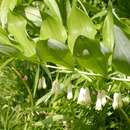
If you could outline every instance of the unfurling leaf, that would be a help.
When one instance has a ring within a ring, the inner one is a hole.
[[[114,28],[113,21],[112,11],[113,10],[109,9],[108,13],[105,19],[103,27],[103,42],[104,46],[108,48],[111,53],[113,51],[114,43],[114,30],[113,26]]]

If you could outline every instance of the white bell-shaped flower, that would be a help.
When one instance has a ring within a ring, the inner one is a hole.
[[[60,82],[59,84],[58,80],[54,80],[52,84],[52,93],[55,94],[59,94],[61,91],[60,86]]]
[[[98,92],[97,98],[96,105],[95,109],[99,111],[102,110],[102,107],[105,106],[106,102],[107,104],[106,96],[106,92],[103,90],[99,91]]]
[[[114,93],[113,100],[113,101],[112,105],[114,110],[122,107],[123,105],[123,103],[122,98],[120,93]]]
[[[72,85],[69,85],[67,89],[67,99],[69,100],[73,98]]]
[[[86,105],[84,104],[89,105],[91,102],[91,98],[89,88],[81,88],[80,91],[78,98],[78,99],[77,103],[82,105]]]

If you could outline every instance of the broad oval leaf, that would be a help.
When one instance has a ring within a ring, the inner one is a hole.
[[[42,62],[50,62],[61,65],[68,67],[71,67],[72,69],[73,65],[73,58],[67,46],[64,44],[58,41],[50,39],[51,40],[39,41],[37,44],[37,54],[38,54],[41,61]]]
[[[48,16],[43,22],[41,27],[40,34],[40,39],[42,40],[53,39],[63,42],[65,42],[67,38],[67,34],[65,29],[62,23],[57,19],[50,16]]]
[[[13,35],[15,40],[16,40],[17,43],[19,43],[23,50],[24,55],[23,53],[23,55],[26,57],[31,57],[35,55],[35,43],[32,41],[28,39],[26,30],[26,26],[27,22],[22,16],[11,13],[9,13],[8,22],[8,31]]]
[[[97,73],[103,73],[103,74],[107,73],[107,58],[103,53],[101,49],[101,47],[98,41],[90,39],[84,36],[79,36],[76,40],[73,53],[79,64],[83,67]]]
[[[97,31],[96,30],[94,25],[89,17],[90,16],[88,16],[83,12],[79,9],[75,7],[74,6],[71,10],[70,16],[69,16],[67,21],[68,29],[68,45],[71,51],[73,52],[73,48],[75,43],[76,38],[80,35],[83,35],[87,37],[92,39],[94,38]]]
[[[8,37],[8,35],[5,30],[3,30],[0,26],[0,44],[7,45],[11,46],[19,50],[20,51],[21,50],[20,46],[16,44],[12,44]]]
[[[126,74],[130,75],[130,39],[127,38],[127,37],[123,32],[118,26],[114,26],[114,30],[115,42],[115,46],[113,54],[113,64],[116,69],[121,72]]]

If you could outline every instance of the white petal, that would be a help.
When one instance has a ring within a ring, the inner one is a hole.
[[[102,110],[102,106],[101,99],[97,99],[96,104],[96,105],[95,109],[99,111]]]
[[[52,87],[52,93],[57,94],[59,94],[61,91],[59,82],[56,80],[54,82],[53,80]]]
[[[114,110],[122,107],[123,106],[123,102],[121,96],[121,94],[119,93],[114,93],[113,100],[113,104],[112,105]]]
[[[67,96],[68,101],[69,100],[73,98],[73,94],[72,93],[68,93]]]
[[[46,82],[44,77],[42,77],[42,85],[43,89],[46,89],[47,87]]]
[[[105,106],[107,102],[106,97],[106,93],[103,89],[101,92],[101,98],[102,106]]]
[[[80,104],[84,104],[85,100],[84,96],[85,94],[85,89],[83,88],[81,88],[80,91],[78,98],[78,99],[77,103]]]
[[[97,99],[96,104],[96,105],[95,109],[99,111],[102,110],[102,96],[100,91],[98,91]]]
[[[118,103],[117,102],[113,102],[112,105],[112,106],[114,110],[117,109],[118,109]]]
[[[67,99],[69,100],[73,98],[72,87],[71,85],[70,85],[67,90]]]
[[[85,104],[89,105],[91,103],[91,99],[90,92],[88,88],[81,88],[80,91],[77,103],[80,104]]]
[[[86,88],[86,104],[90,104],[91,102],[91,98],[89,88]]]
[[[102,97],[101,103],[102,101],[102,106],[105,106],[107,102],[106,97]]]

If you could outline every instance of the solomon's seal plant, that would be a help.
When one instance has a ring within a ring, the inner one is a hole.
[[[0,0],[0,130],[130,130],[130,44],[130,0]]]

